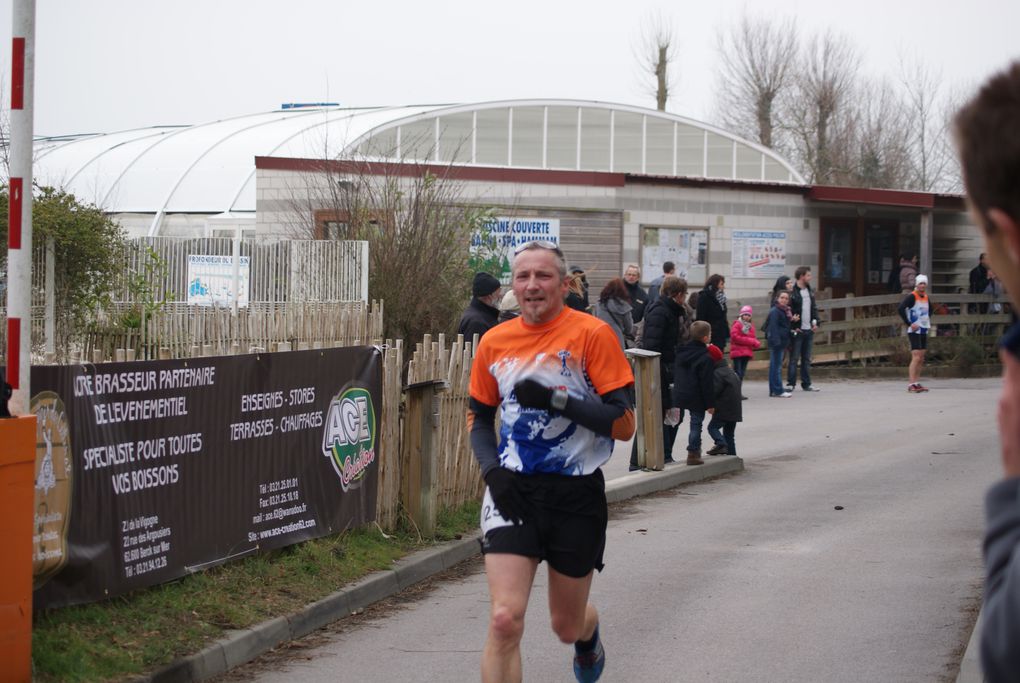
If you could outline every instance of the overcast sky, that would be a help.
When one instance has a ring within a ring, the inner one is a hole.
[[[352,106],[475,102],[524,98],[582,98],[654,107],[650,77],[639,77],[633,48],[649,15],[658,11],[674,23],[679,40],[678,87],[668,111],[710,122],[712,118],[716,30],[735,20],[746,6],[775,17],[795,16],[804,32],[832,29],[846,33],[861,50],[867,74],[896,76],[900,54],[921,61],[942,75],[946,85],[967,91],[1020,55],[1020,0],[970,0],[944,3],[921,0],[857,0],[837,3],[826,0],[717,0],[694,2],[520,0],[502,3],[452,0],[313,1],[215,0],[37,0],[35,132],[39,135],[113,131],[159,124],[188,124],[275,109],[283,102],[330,101]],[[12,0],[0,0],[0,40],[10,45]],[[9,99],[10,47],[0,50],[5,106]]]

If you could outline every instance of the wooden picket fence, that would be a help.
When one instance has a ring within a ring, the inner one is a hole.
[[[199,355],[228,355],[256,350],[269,351],[281,350],[281,344],[292,350],[381,343],[383,332],[383,302],[375,300],[369,304],[355,302],[324,302],[272,303],[250,306],[233,314],[230,309],[190,307],[172,303],[136,328],[126,328],[118,322],[127,311],[114,307],[85,334],[84,359],[95,363],[112,359],[116,349],[131,349],[136,359],[195,357]]]
[[[431,380],[444,380],[447,388],[439,394],[438,477],[439,485],[436,492],[439,507],[456,507],[470,500],[479,499],[484,491],[480,470],[471,450],[467,422],[470,375],[474,357],[474,345],[459,334],[448,349],[445,335],[440,334],[435,342],[429,334],[417,346],[408,367],[408,384]]]
[[[401,480],[400,458],[402,434],[402,419],[403,393],[402,389],[403,355],[403,341],[397,338],[396,342],[388,339],[383,347],[383,365],[382,406],[378,450],[378,464],[379,470],[376,512],[376,521],[385,529],[394,529],[399,521]]]
[[[471,500],[479,500],[484,489],[478,465],[471,450],[466,418],[468,405],[470,372],[474,356],[473,344],[459,335],[448,349],[445,335],[440,334],[434,342],[429,334],[416,346],[407,368],[406,387],[430,383],[443,382],[434,404],[434,434],[425,437],[431,443],[427,449],[419,441],[424,440],[416,425],[407,421],[409,395],[401,399],[403,358],[402,340],[386,343],[384,361],[384,416],[387,431],[380,466],[380,484],[377,517],[381,526],[392,528],[403,510],[412,520],[418,517],[418,509],[409,509],[408,497],[419,503],[414,490],[415,482],[409,482],[407,478],[422,476],[420,463],[411,458],[434,458],[431,469],[432,485],[427,493],[432,499],[424,502],[429,510],[458,507]],[[403,405],[398,423],[387,407]],[[398,449],[390,448],[394,443],[399,443]]]

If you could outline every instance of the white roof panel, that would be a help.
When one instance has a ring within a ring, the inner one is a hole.
[[[437,117],[504,108],[599,108],[636,113],[694,127],[732,139],[734,143],[757,150],[766,158],[762,166],[786,168],[791,182],[804,182],[790,164],[774,153],[705,124],[656,111],[601,102],[565,100],[520,100],[459,105],[422,105],[351,109],[336,107],[302,108],[265,112],[191,126],[166,126],[103,134],[40,139],[35,144],[36,159],[34,175],[38,183],[60,187],[112,213],[213,213],[255,210],[254,157],[333,158],[346,154],[370,136],[414,123],[419,131]],[[483,139],[482,120],[479,116],[478,140]]]

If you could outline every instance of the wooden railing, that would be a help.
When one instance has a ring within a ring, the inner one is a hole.
[[[817,303],[821,323],[814,339],[814,363],[859,360],[890,356],[906,348],[905,327],[896,310],[905,295],[898,294],[858,297],[830,298],[824,291],[819,293]],[[964,337],[982,346],[989,356],[994,352],[994,344],[1011,322],[1008,302],[985,294],[944,294],[931,298],[936,310],[932,318],[933,341]],[[769,307],[768,300],[761,298],[732,301],[730,311],[739,311],[740,306],[748,304],[754,307],[754,322],[762,347],[755,355],[755,361],[767,362],[768,352],[763,326]],[[1001,307],[998,313],[989,310],[995,303]]]

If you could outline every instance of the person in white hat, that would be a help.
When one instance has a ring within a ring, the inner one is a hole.
[[[909,376],[908,393],[923,393],[929,390],[920,383],[920,373],[925,361],[928,334],[931,328],[931,316],[933,308],[927,294],[928,279],[926,275],[920,274],[916,276],[914,288],[902,301],[898,308],[898,313],[907,326],[907,336],[910,341],[911,357],[909,368]]]

